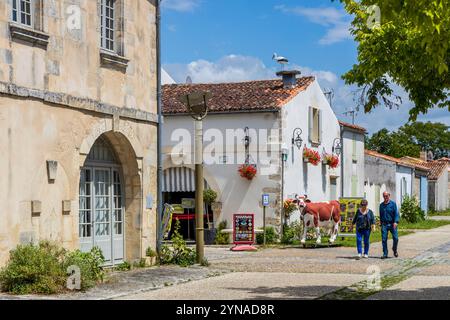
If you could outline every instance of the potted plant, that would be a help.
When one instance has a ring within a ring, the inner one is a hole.
[[[238,171],[240,174],[240,176],[249,180],[251,180],[256,176],[257,172],[257,170],[256,165],[250,164],[244,164],[240,166]]]
[[[205,211],[207,218],[207,223],[208,227],[205,231],[205,244],[213,244],[216,232],[213,221],[210,221],[209,210],[209,206],[216,201],[217,197],[217,192],[211,189],[205,189],[203,193],[203,197],[205,205]]]
[[[297,210],[297,205],[295,204],[293,199],[286,199],[283,204],[284,214],[286,218],[289,218],[293,211]]]
[[[157,255],[155,251],[150,247],[149,246],[146,250],[146,265],[153,266],[153,261]]]
[[[303,153],[303,158],[305,162],[308,162],[315,166],[316,166],[320,163],[321,159],[319,152],[309,148],[305,147]]]
[[[338,167],[339,165],[339,157],[333,154],[326,154],[324,157],[324,164],[329,166],[330,168],[334,169]]]

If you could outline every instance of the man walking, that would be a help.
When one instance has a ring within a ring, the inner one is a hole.
[[[388,247],[387,249],[388,232],[391,232],[393,240],[393,248],[394,256],[398,258],[398,232],[399,214],[396,203],[390,199],[390,193],[384,192],[383,194],[384,202],[381,203],[379,208],[381,225],[382,238],[383,254],[382,259],[388,258]]]

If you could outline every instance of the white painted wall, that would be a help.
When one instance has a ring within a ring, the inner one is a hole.
[[[365,198],[368,202],[368,208],[372,210],[373,211],[375,215],[379,216],[379,206],[383,199],[382,195],[387,189],[386,185],[384,184],[378,185],[380,184],[375,184],[367,180],[364,186],[364,196]]]
[[[307,194],[312,201],[326,201],[330,199],[330,174],[340,177],[340,167],[333,169],[323,165],[321,163],[317,166],[303,162],[303,147],[299,151],[296,146],[292,147],[292,142],[291,142],[294,129],[299,127],[303,130],[302,138],[304,142],[308,147],[317,150],[322,155],[325,149],[327,153],[331,153],[334,139],[340,137],[340,129],[338,121],[335,115],[323,93],[317,81],[314,81],[307,90],[301,93],[283,107],[282,117],[283,121],[282,129],[283,143],[289,150],[289,158],[285,165],[285,172],[284,195],[285,199],[295,194]],[[321,110],[322,124],[322,137],[320,146],[311,146],[309,139],[308,111],[310,106]],[[291,222],[299,218],[298,212],[291,217]],[[340,190],[340,178],[337,183],[338,190]]]
[[[344,167],[343,180],[344,185],[343,192],[343,197],[364,197],[364,164],[365,160],[364,151],[365,146],[364,141],[364,134],[355,132],[351,130],[344,128],[343,137],[343,163]],[[353,187],[353,183],[355,183],[355,188]]]
[[[225,218],[228,222],[228,227],[232,227],[232,215],[236,213],[255,213],[256,227],[262,226],[263,222],[262,216],[261,197],[262,193],[269,193],[273,203],[272,208],[266,209],[266,216],[273,219],[275,215],[275,200],[279,196],[280,188],[280,181],[278,176],[273,177],[265,175],[262,166],[258,165],[258,174],[251,182],[239,176],[238,169],[245,159],[245,150],[243,142],[243,131],[245,127],[249,127],[251,137],[250,152],[254,161],[258,161],[257,152],[258,148],[256,131],[260,133],[259,129],[273,129],[278,133],[279,127],[278,113],[236,113],[232,114],[211,114],[206,117],[203,124],[204,134],[204,150],[205,156],[215,150],[217,157],[217,164],[204,164],[204,174],[208,183],[218,194],[217,201],[222,202],[223,207],[221,216],[216,219],[216,224]],[[163,131],[163,147],[164,169],[175,166],[170,154],[177,143],[170,138],[177,129],[185,129],[193,138],[194,130],[194,120],[189,116],[165,116]],[[226,137],[226,129],[234,130],[238,129],[242,130],[240,137],[235,140],[226,139],[226,146],[218,141],[209,141],[208,134],[218,133]],[[225,152],[229,163],[236,155],[241,158],[238,164],[223,164],[219,159]],[[189,155],[193,158],[193,145],[188,140],[185,145]],[[267,148],[267,142],[263,138],[262,148]],[[279,165],[275,164],[275,173],[279,173]]]
[[[396,201],[399,208],[401,207],[402,199],[402,194],[401,190],[402,186],[402,180],[405,179],[406,181],[406,190],[402,193],[407,195],[412,196],[412,185],[413,169],[406,167],[401,166],[397,166],[396,175]]]
[[[268,149],[280,146],[280,141],[289,148],[290,154],[285,169],[284,199],[293,194],[307,194],[314,201],[322,201],[329,200],[330,184],[330,174],[340,176],[340,167],[332,170],[321,164],[317,167],[303,163],[302,152],[294,147],[295,159],[292,158],[291,140],[293,131],[297,126],[303,130],[302,140],[310,146],[308,136],[308,108],[311,106],[322,109],[322,143],[317,149],[322,153],[324,147],[327,152],[331,152],[334,139],[340,137],[340,128],[336,117],[317,82],[313,82],[309,88],[299,94],[281,109],[281,116],[277,113],[253,113],[209,114],[204,121],[205,142],[204,147],[205,154],[216,147],[218,164],[205,164],[204,173],[209,185],[219,193],[219,200],[223,206],[221,216],[216,219],[216,223],[226,218],[229,228],[232,224],[232,215],[236,213],[256,213],[256,227],[261,227],[263,223],[262,218],[261,196],[264,192],[270,194],[272,205],[267,211],[268,224],[279,224],[277,213],[281,208],[281,165],[279,161],[281,157],[280,147],[276,153],[272,153],[272,169],[262,167],[258,163],[258,174],[251,182],[239,176],[238,169],[244,158],[243,134],[237,142],[238,149],[233,154],[227,153],[228,158],[238,154],[242,161],[238,164],[222,164],[219,158],[225,151],[234,148],[233,141],[227,140],[225,148],[218,143],[207,142],[209,129],[214,129],[226,137],[226,129],[243,129],[247,126],[251,129],[272,129],[281,134],[281,140],[275,138],[269,143],[265,142],[261,144],[262,150]],[[163,143],[164,169],[175,166],[170,155],[178,141],[172,141],[171,136],[178,129],[183,129],[193,137],[194,129],[194,120],[188,116],[166,116],[164,120],[163,133]],[[257,155],[256,132],[251,130],[252,142],[250,146],[250,152],[254,161],[258,161]],[[185,146],[186,157],[193,156],[193,143],[186,141]],[[337,189],[341,190],[339,178]],[[297,214],[291,221],[299,218]]]

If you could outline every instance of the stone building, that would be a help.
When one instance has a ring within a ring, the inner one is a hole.
[[[68,249],[90,250],[94,245],[101,248],[109,265],[141,258],[149,246],[154,247],[156,243],[157,147],[157,87],[156,0],[91,0],[87,1],[43,0],[1,0],[0,5],[0,203],[0,265],[7,261],[9,251],[19,244],[53,239]]]

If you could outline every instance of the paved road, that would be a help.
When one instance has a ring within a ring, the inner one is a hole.
[[[400,238],[400,258],[396,259],[381,260],[381,243],[372,244],[371,259],[354,260],[355,248],[322,248],[316,249],[290,248],[281,249],[277,248],[267,249],[252,253],[235,253],[226,248],[206,248],[206,255],[211,264],[210,268],[227,272],[223,275],[142,293],[123,296],[120,299],[147,299],[152,300],[167,299],[196,300],[226,299],[400,299],[450,299],[450,225],[433,230],[421,231]],[[368,267],[379,269],[383,291],[367,291]]]
[[[205,254],[211,264],[208,268],[198,266],[187,268],[171,266],[157,267],[129,272],[109,274],[107,282],[85,293],[68,294],[56,296],[26,296],[16,297],[0,294],[0,299],[146,299],[150,300],[167,299],[194,300],[231,299],[420,299],[450,299],[450,225],[427,231],[421,231],[400,238],[400,258],[396,259],[381,260],[381,243],[372,244],[370,259],[355,260],[355,249],[342,247],[307,249],[296,247],[263,249],[256,252],[231,252],[228,247],[206,247]],[[368,270],[379,270],[383,291],[367,291]]]

